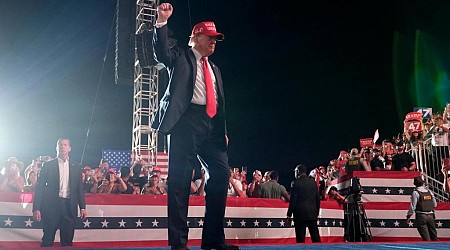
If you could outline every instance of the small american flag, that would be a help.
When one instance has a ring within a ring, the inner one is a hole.
[[[168,162],[169,156],[168,158],[168,153],[162,152],[157,152],[157,165],[160,169],[161,171],[161,175],[167,177],[168,175]]]
[[[156,155],[156,167],[158,167],[159,168],[161,172],[161,176],[167,177],[168,175],[168,162],[169,156],[168,158],[168,153],[164,152],[157,152]],[[148,156],[148,152],[142,150],[140,158],[141,157],[145,161],[149,163],[151,163],[155,162],[155,159],[149,155]]]
[[[131,150],[111,150],[102,150],[102,159],[107,160],[110,168],[114,168],[117,171],[122,167],[126,166],[131,167],[132,158],[131,155]],[[161,171],[161,175],[167,177],[168,173],[168,154],[164,152],[157,152],[157,167],[159,167]],[[148,160],[145,156],[145,152],[142,152],[144,156],[144,159]]]
[[[109,150],[102,150],[102,159],[107,160],[109,164],[110,168],[113,168],[117,170],[121,168],[122,167],[131,167],[131,151],[129,150],[111,150],[107,149]]]

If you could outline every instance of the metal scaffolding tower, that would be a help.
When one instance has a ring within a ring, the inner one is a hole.
[[[136,52],[135,56],[134,73],[134,92],[133,115],[132,157],[135,161],[143,159],[151,166],[156,166],[157,138],[157,131],[150,127],[155,118],[156,113],[158,109],[158,70],[156,66],[148,65],[143,65],[144,63],[140,62]],[[135,36],[154,28],[153,26],[156,21],[157,9],[157,1],[153,0],[136,0],[136,26]]]

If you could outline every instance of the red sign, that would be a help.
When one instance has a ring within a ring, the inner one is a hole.
[[[362,138],[364,139],[360,139],[360,146],[361,148],[372,147],[374,143],[373,142],[373,138]]]
[[[421,132],[423,128],[422,127],[422,113],[420,112],[411,112],[406,115],[404,123],[404,130],[410,132]]]
[[[419,121],[405,121],[405,130],[409,131],[410,132],[421,132],[423,130],[422,125],[423,124]]]

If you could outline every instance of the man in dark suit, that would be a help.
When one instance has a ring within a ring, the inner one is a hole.
[[[207,169],[209,177],[205,188],[206,194],[206,210],[202,236],[201,249],[239,249],[239,247],[227,244],[225,238],[223,224],[227,195],[227,188],[230,174],[228,161],[225,119],[225,101],[221,74],[218,67],[207,58],[214,53],[216,42],[223,39],[223,34],[217,32],[213,22],[202,22],[194,26],[189,43],[192,48],[185,50],[177,46],[171,47],[169,42],[167,22],[173,12],[171,3],[162,3],[158,8],[158,15],[153,40],[153,47],[157,62],[163,63],[169,74],[170,81],[165,93],[160,102],[159,111],[152,127],[169,137],[168,209],[168,241],[172,249],[190,249],[186,246],[188,237],[187,215],[191,180],[194,172],[194,176],[201,176],[199,160],[201,159]]]
[[[33,216],[36,221],[42,221],[43,227],[42,247],[53,246],[57,229],[60,229],[60,242],[61,246],[71,246],[73,239],[76,219],[78,212],[78,205],[80,208],[80,214],[83,219],[87,216],[83,186],[81,170],[80,166],[69,161],[69,153],[71,150],[70,142],[67,138],[62,138],[57,141],[57,158],[44,163],[38,178],[36,190],[33,203]]]
[[[317,223],[320,207],[320,198],[316,182],[311,178],[306,175],[306,166],[299,164],[295,170],[295,175],[296,179],[291,184],[291,193],[289,206],[287,214],[289,220],[293,214],[296,237],[296,243],[305,243],[306,226],[308,227],[312,242],[320,242],[320,236]]]

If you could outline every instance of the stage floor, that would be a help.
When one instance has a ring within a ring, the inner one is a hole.
[[[329,243],[316,243],[296,244],[276,245],[272,244],[268,245],[260,245],[240,244],[240,248],[243,250],[292,250],[296,249],[319,250],[333,250],[346,249],[359,250],[366,249],[370,250],[387,249],[392,250],[396,249],[407,250],[417,249],[424,250],[440,249],[445,250],[450,249],[450,241],[442,241],[431,242],[415,241],[408,242],[404,241],[400,242],[363,242]],[[55,245],[49,249],[59,248],[60,249],[99,249],[103,250],[112,249],[149,250],[170,250],[170,247],[147,247],[137,246],[133,247],[133,242],[126,246],[122,245],[118,245],[114,246],[114,243],[94,246],[83,243],[74,243],[74,246],[70,247],[63,247],[59,246],[59,242],[55,242]],[[18,244],[11,244],[3,245],[0,249],[35,249],[39,248],[39,242],[34,243]],[[189,246],[191,250],[201,250],[200,246]]]
[[[391,250],[396,249],[408,250],[414,249],[427,250],[431,250],[440,249],[444,250],[450,249],[450,242],[415,242],[413,243],[403,242],[401,243],[348,243],[330,244],[326,243],[314,244],[303,244],[281,245],[245,245],[241,246],[241,250],[265,250],[263,249],[272,250],[292,250],[297,249],[320,250],[353,249],[351,250],[360,249],[371,249],[375,250],[382,249],[387,249]],[[143,248],[100,248],[103,249],[131,249],[135,250],[138,249],[161,250],[170,250],[170,247],[147,248]],[[201,248],[197,246],[194,246],[189,248],[192,250],[200,250]],[[77,248],[80,249],[88,249],[86,248]],[[73,249],[74,247],[70,248]]]

